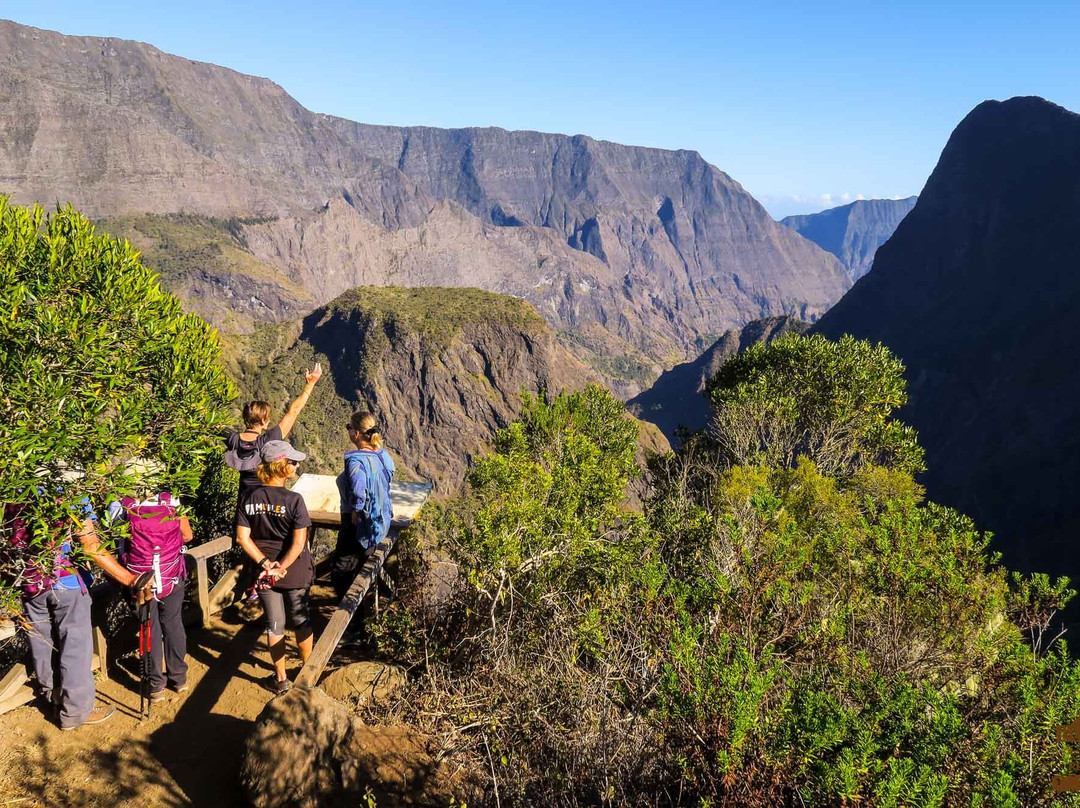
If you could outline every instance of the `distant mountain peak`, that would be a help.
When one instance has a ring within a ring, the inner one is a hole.
[[[857,280],[870,270],[877,250],[890,237],[903,218],[915,205],[918,197],[913,196],[903,199],[881,199],[859,200],[814,214],[791,216],[782,219],[781,223],[791,228],[838,258],[848,271],[853,281]]]

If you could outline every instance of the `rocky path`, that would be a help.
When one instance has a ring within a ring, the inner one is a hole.
[[[0,716],[0,806],[63,808],[70,806],[118,806],[166,808],[191,805],[211,807],[245,805],[238,778],[244,743],[256,718],[273,695],[260,682],[272,669],[262,636],[261,618],[247,623],[235,608],[219,616],[212,630],[190,629],[188,635],[189,691],[154,707],[151,718],[140,721],[136,655],[130,652],[111,667],[109,681],[99,680],[98,702],[116,706],[116,715],[107,723],[63,733],[33,704]],[[318,586],[312,590],[313,603],[324,616],[333,607],[330,589]],[[290,634],[290,677],[301,667]]]

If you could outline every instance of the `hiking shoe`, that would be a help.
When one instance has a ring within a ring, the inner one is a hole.
[[[62,726],[61,731],[69,731],[77,729],[81,726],[92,725],[103,723],[113,717],[115,713],[115,708],[111,707],[99,707],[92,710],[85,721],[82,724],[73,726]]]
[[[152,703],[157,703],[169,700],[170,696],[167,690],[164,688],[158,691],[151,692],[149,696],[149,701]]]
[[[169,685],[170,689],[177,694],[181,694],[185,692],[189,689],[189,685],[186,682],[179,685]]]
[[[278,680],[275,673],[268,675],[265,681],[267,687],[277,696],[287,693],[291,688],[291,683],[288,679],[282,680]]]

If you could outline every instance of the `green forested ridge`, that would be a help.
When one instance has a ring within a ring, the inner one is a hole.
[[[292,437],[311,457],[308,470],[326,473],[339,471],[342,453],[351,448],[343,427],[354,409],[372,409],[385,420],[384,431],[395,451],[404,452],[404,426],[414,419],[435,417],[404,392],[389,389],[393,382],[432,383],[431,375],[440,370],[443,384],[449,374],[460,390],[467,390],[481,399],[496,402],[521,391],[495,389],[482,367],[457,368],[454,351],[465,329],[479,329],[506,344],[550,334],[545,322],[525,300],[469,288],[440,288],[362,287],[350,290],[299,322],[258,326],[252,334],[226,337],[226,360],[244,398],[266,398],[279,413],[299,388],[302,369],[321,361],[327,370],[297,423]],[[456,430],[467,436],[479,427],[464,415]],[[399,468],[405,480],[416,457],[401,457]],[[426,392],[438,402],[454,392],[431,390]],[[389,408],[399,402],[407,409]]]
[[[428,509],[401,540],[415,575],[378,627],[384,651],[415,663],[419,676],[397,713],[436,734],[506,805],[731,805],[1017,806],[1052,804],[1051,776],[1075,766],[1068,746],[1053,740],[1053,728],[1080,713],[1080,669],[1046,632],[1052,616],[1071,595],[1066,581],[1008,576],[988,549],[989,537],[960,513],[926,501],[912,474],[922,459],[912,433],[889,416],[903,399],[902,366],[884,349],[857,342],[787,336],[728,365],[710,385],[711,398],[726,415],[711,433],[686,442],[679,453],[654,457],[645,473],[633,462],[634,426],[609,394],[597,388],[528,404],[522,419],[499,433],[491,454],[476,464],[462,497]],[[433,602],[419,560],[436,545],[459,565],[458,583],[446,600]],[[644,515],[622,510],[624,486],[643,472],[648,486]],[[789,371],[796,371],[800,395],[793,397]],[[755,425],[757,444],[738,436]]]
[[[155,274],[142,265],[130,243],[99,234],[89,221],[68,207],[46,216],[40,208],[13,207],[0,196],[0,444],[5,455],[0,473],[0,503],[25,503],[27,518],[37,527],[31,547],[17,548],[7,535],[0,545],[0,608],[17,612],[17,590],[29,562],[51,571],[57,555],[49,540],[56,522],[80,513],[84,496],[100,514],[109,500],[123,494],[169,489],[185,498],[197,489],[206,458],[219,449],[218,429],[225,423],[227,406],[235,394],[220,362],[220,349],[215,331],[196,315],[185,313],[177,299],[161,290]],[[137,470],[128,464],[133,460],[153,461]]]

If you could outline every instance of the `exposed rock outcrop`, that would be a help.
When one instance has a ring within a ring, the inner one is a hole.
[[[1002,550],[1007,565],[1075,576],[1080,570],[1074,549],[1080,519],[1080,331],[1075,324],[1080,305],[1080,245],[1075,227],[1080,218],[1080,116],[1037,97],[980,103],[954,130],[916,205],[877,254],[874,268],[815,328],[830,338],[846,333],[886,344],[908,365],[910,401],[898,416],[915,427],[927,452],[926,482],[929,497],[967,512],[998,535],[992,548]]]
[[[310,469],[336,473],[347,445],[344,426],[352,410],[363,406],[377,415],[388,448],[401,460],[400,471],[433,480],[439,490],[454,490],[477,455],[486,451],[496,430],[507,425],[520,412],[522,393],[580,388],[597,377],[561,346],[543,320],[526,301],[473,289],[424,288],[412,289],[367,287],[353,290],[307,316],[301,323],[262,327],[251,336],[233,341],[229,349],[243,395],[266,398],[279,407],[282,391],[294,390],[301,371],[318,359],[328,370],[293,433],[295,441],[311,454]]]
[[[916,203],[917,197],[913,196],[903,199],[887,199],[859,200],[850,204],[812,214],[785,217],[781,222],[839,258],[854,281],[870,271],[877,249],[891,237],[899,224]]]
[[[366,726],[344,706],[317,689],[297,688],[283,696],[270,701],[258,718],[255,729],[247,741],[241,777],[246,792],[254,808],[324,808],[331,806],[352,807],[364,804],[365,793],[370,793],[378,805],[428,806],[444,808],[457,793],[451,774],[428,752],[426,740],[405,725]]]

